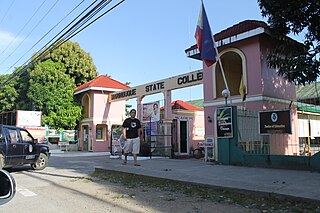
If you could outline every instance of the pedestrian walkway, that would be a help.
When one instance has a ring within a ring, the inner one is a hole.
[[[280,169],[260,168],[222,165],[217,165],[212,163],[208,163],[201,160],[191,159],[186,159],[182,160],[163,158],[140,160],[141,167],[134,166],[132,162],[129,161],[127,165],[122,165],[120,159],[113,159],[107,158],[106,163],[104,167],[99,167],[99,169],[103,169],[130,173],[148,176],[164,178],[195,183],[206,184],[214,186],[232,188],[286,195],[316,200],[320,200],[320,192],[319,188],[320,180],[320,173],[307,171],[289,170]]]
[[[133,159],[129,156],[127,165],[122,165],[122,159],[110,158],[110,153],[106,152],[68,152],[52,154],[52,156],[61,157],[94,156],[105,156],[105,163],[103,167],[95,167],[98,169],[117,171],[148,176],[157,177],[181,181],[210,185],[214,186],[239,189],[262,192],[272,193],[316,200],[320,200],[320,192],[319,188],[320,182],[320,173],[307,171],[264,168],[245,167],[239,166],[219,165],[201,160],[191,159],[179,159],[159,158],[139,157],[139,167],[133,165]]]

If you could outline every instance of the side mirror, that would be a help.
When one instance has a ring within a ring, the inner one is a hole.
[[[14,197],[16,190],[16,186],[15,181],[11,174],[8,172],[4,170],[0,170],[0,205],[2,205],[8,202]]]

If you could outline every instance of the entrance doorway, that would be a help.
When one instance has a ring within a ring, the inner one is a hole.
[[[180,121],[180,153],[183,154],[187,154],[188,152],[188,136],[187,132],[188,134],[187,127],[187,121]]]
[[[89,148],[89,129],[88,125],[85,125],[81,128],[83,129],[82,133],[83,131],[83,151],[87,151],[89,150],[88,146]]]

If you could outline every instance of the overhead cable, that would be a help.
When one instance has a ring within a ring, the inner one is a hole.
[[[50,8],[44,15],[31,30],[18,46],[7,56],[4,60],[0,62],[0,65],[4,62],[19,48],[23,43],[31,34],[39,25],[51,11],[54,7],[60,0],[56,0],[55,2]],[[18,63],[18,62],[21,58],[19,60],[14,63],[14,64],[9,67],[10,70],[14,65]]]
[[[30,22],[35,15],[37,14],[40,9],[44,4],[47,0],[44,0],[41,5],[40,5],[29,19],[24,25],[21,29],[17,34],[11,41],[4,49],[0,54],[0,57],[8,48],[9,47],[10,47],[13,42],[18,38],[21,33]],[[2,64],[1,62],[0,65]]]
[[[105,12],[95,19],[88,24],[85,24],[90,20],[106,6],[113,0],[102,0],[74,24],[53,42],[53,38],[42,48],[36,53],[34,58],[28,60],[22,65],[23,67],[20,71],[14,72],[6,81],[1,84],[0,85],[1,86],[2,86],[9,82],[15,77],[20,75],[25,72],[28,68],[33,66],[34,64],[38,62],[44,57],[51,52],[56,49],[64,43],[69,39],[73,37],[79,33],[83,30],[118,6],[126,0],[123,0],[118,3]],[[74,19],[71,23],[67,25],[67,27],[69,26],[84,13],[82,12],[81,14]],[[93,4],[90,5],[90,6],[85,9],[85,11],[89,9],[88,8],[92,6]],[[59,32],[65,31],[66,27],[61,31]],[[54,38],[58,37],[58,33]],[[51,43],[48,47],[47,45],[50,43]]]

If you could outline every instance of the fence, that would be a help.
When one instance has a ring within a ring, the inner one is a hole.
[[[238,110],[238,128],[239,132],[238,137],[238,147],[243,151],[249,154],[266,154],[266,155],[270,154],[270,137],[267,135],[259,135],[258,115],[258,111],[250,111]]]
[[[152,122],[155,123],[156,127],[152,126],[158,131],[154,131],[150,129],[148,131],[147,127],[151,128],[151,125],[146,125],[145,130],[146,133],[145,142],[141,147],[142,148],[141,153],[141,155],[148,156],[157,156],[168,157],[172,157],[172,136],[171,131],[166,131],[172,128],[168,124],[164,125],[163,123],[159,122]]]

